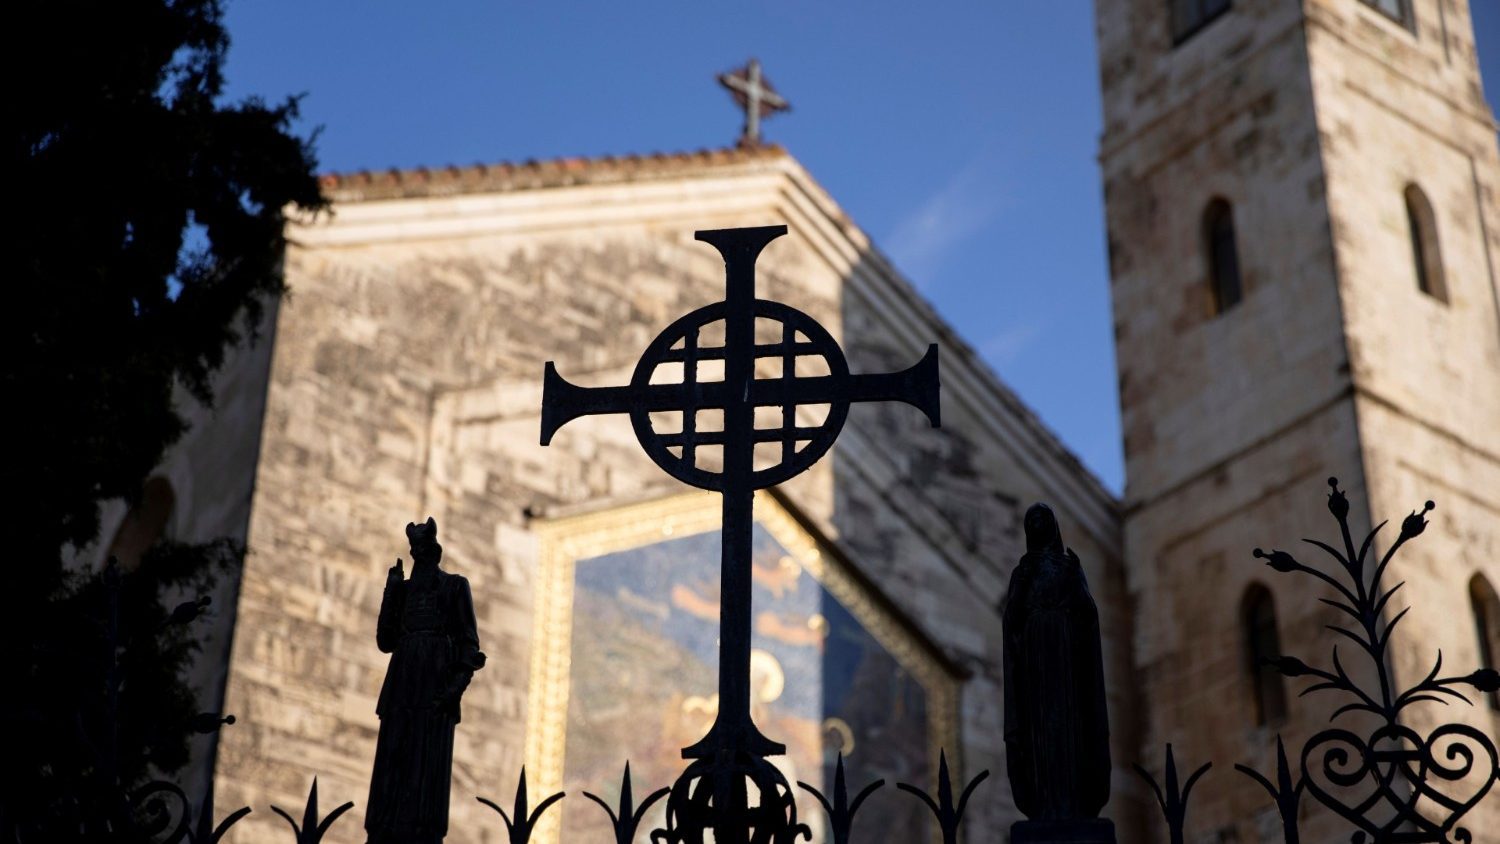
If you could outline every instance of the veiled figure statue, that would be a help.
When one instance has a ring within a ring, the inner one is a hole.
[[[1098,613],[1077,555],[1063,544],[1055,514],[1044,503],[1031,506],[1024,519],[1027,551],[1013,573],[1003,608],[1004,733],[1008,772],[1017,808],[1030,819],[1013,825],[1012,840],[1016,844],[1031,842],[1114,842],[1113,823],[1097,818],[1110,793],[1109,736]]]
[[[454,733],[460,718],[460,699],[474,672],[484,666],[485,656],[480,650],[470,585],[465,578],[439,569],[442,551],[432,517],[423,524],[408,524],[406,529],[413,561],[411,577],[405,577],[401,559],[389,570],[378,618],[377,643],[381,651],[392,655],[376,708],[380,724],[365,823],[369,844],[438,844],[447,832]]]

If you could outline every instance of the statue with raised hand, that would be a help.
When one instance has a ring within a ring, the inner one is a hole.
[[[1027,550],[1012,575],[1003,608],[1004,733],[1008,772],[1017,808],[1029,819],[1012,825],[1013,844],[1111,844],[1115,841],[1113,823],[1097,816],[1109,798],[1111,765],[1099,617],[1077,554],[1063,545],[1056,516],[1044,503],[1030,507],[1024,521]]]
[[[484,666],[485,656],[479,649],[476,620],[468,580],[439,569],[442,552],[433,518],[422,524],[409,523],[406,529],[414,565],[408,578],[400,558],[388,572],[377,625],[377,646],[391,657],[376,709],[380,724],[365,823],[369,844],[439,844],[447,830],[454,733],[460,718],[460,699],[474,672]]]

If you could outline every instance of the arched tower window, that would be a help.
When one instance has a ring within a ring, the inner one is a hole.
[[[1214,313],[1219,314],[1238,304],[1242,297],[1241,279],[1232,208],[1226,200],[1219,198],[1210,202],[1204,214],[1203,223],[1204,248],[1208,266],[1209,281],[1213,297]]]
[[[1492,669],[1500,668],[1500,623],[1500,600],[1491,584],[1481,575],[1475,574],[1470,583],[1470,597],[1477,630],[1482,666]],[[1500,711],[1500,691],[1488,694],[1490,706]]]
[[[1431,204],[1421,189],[1413,184],[1406,187],[1404,194],[1405,206],[1417,285],[1421,291],[1443,302],[1448,300],[1438,240],[1435,216]]]
[[[164,536],[175,505],[175,494],[169,482],[162,477],[153,477],[145,482],[140,498],[126,515],[116,532],[109,548],[108,554],[117,558],[122,568],[128,572],[138,566],[144,553]]]
[[[1413,20],[1411,9],[1410,0],[1362,0],[1365,4],[1382,12],[1394,20],[1406,26],[1411,27]]]
[[[1178,45],[1221,15],[1229,10],[1232,4],[1231,0],[1168,0],[1170,12],[1173,42]]]
[[[1275,725],[1285,721],[1287,714],[1287,700],[1282,675],[1264,661],[1282,656],[1273,596],[1266,587],[1256,584],[1249,587],[1242,602],[1242,624],[1246,645],[1248,667],[1252,681],[1257,725]]]

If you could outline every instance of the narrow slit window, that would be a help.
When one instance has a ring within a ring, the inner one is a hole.
[[[1232,208],[1228,202],[1222,199],[1214,199],[1205,212],[1203,223],[1204,244],[1208,267],[1209,280],[1215,314],[1221,314],[1238,304],[1242,298],[1242,283]]]
[[[1418,289],[1432,297],[1446,303],[1448,298],[1438,240],[1435,215],[1431,204],[1423,191],[1415,185],[1409,185],[1404,192],[1405,207],[1415,276]]]
[[[1283,677],[1267,661],[1281,656],[1277,619],[1272,593],[1262,585],[1253,585],[1248,590],[1243,601],[1242,615],[1248,667],[1252,683],[1256,721],[1260,726],[1272,726],[1285,722],[1287,714],[1287,701]]]

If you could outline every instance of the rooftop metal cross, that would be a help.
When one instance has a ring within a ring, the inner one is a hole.
[[[751,718],[750,701],[752,519],[754,490],[779,484],[812,466],[833,444],[853,402],[898,400],[923,410],[935,428],[940,422],[937,346],[931,345],[920,363],[902,372],[853,376],[835,339],[811,317],[781,303],[755,298],[755,263],[764,246],[787,231],[784,226],[698,231],[695,237],[716,247],[726,262],[726,298],[678,318],[647,346],[627,387],[582,388],[567,382],[548,361],[544,373],[541,443],[547,445],[558,428],[583,415],[627,413],[644,450],[669,475],[691,485],[723,494],[719,676],[719,712],[706,737],[682,751],[684,758],[699,760],[683,773],[668,803],[669,825],[714,829],[718,843],[741,844],[753,825],[759,837],[771,814],[787,808],[776,792],[786,782],[763,757],[783,754],[786,747],[763,736]],[[827,405],[827,416],[817,425],[798,425],[798,405]],[[756,343],[757,320],[780,324],[778,342]],[[779,444],[779,460],[756,468],[756,444]],[[724,345],[705,347],[699,342],[705,327],[723,322]],[[657,431],[652,413],[681,414],[680,430]],[[756,362],[773,358],[781,362],[780,377],[756,378]],[[797,375],[797,361],[821,358],[828,374]],[[722,411],[720,430],[699,430],[700,411]],[[757,427],[757,408],[780,406],[781,412],[771,427]],[[700,363],[722,361],[723,380],[704,380]],[[698,459],[704,446],[722,448],[722,466]],[[744,791],[747,777],[761,790],[759,805],[750,808]],[[680,376],[680,380],[662,384],[662,375]],[[790,804],[791,824],[795,827],[795,804]]]
[[[764,79],[759,61],[752,58],[744,68],[719,75],[718,80],[732,95],[745,112],[745,121],[739,141],[740,146],[756,146],[760,144],[760,120],[778,112],[791,110],[789,103],[773,89],[768,80]]]

